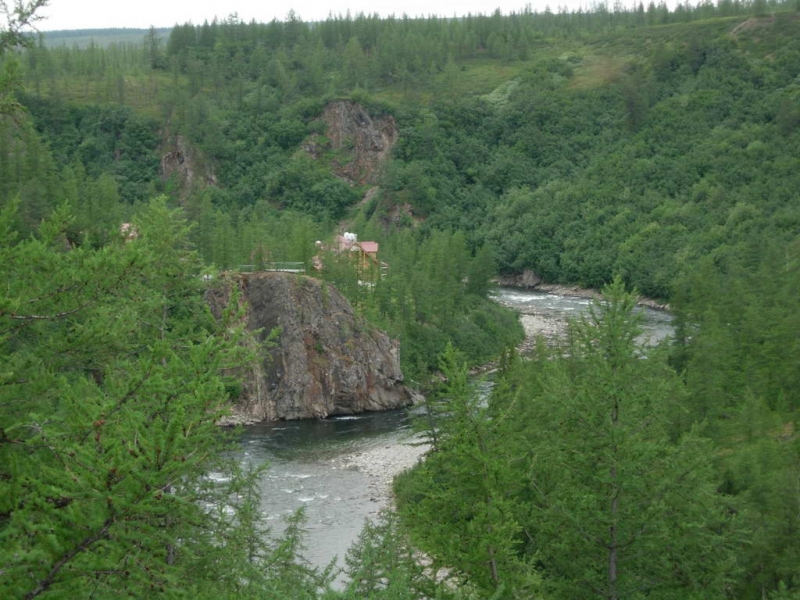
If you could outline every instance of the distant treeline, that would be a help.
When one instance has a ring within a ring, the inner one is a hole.
[[[37,42],[49,48],[64,46],[71,47],[86,48],[93,45],[105,48],[114,44],[140,44],[144,36],[148,33],[148,29],[128,28],[105,28],[100,29],[53,30],[43,31],[37,36]],[[160,35],[168,35],[172,28],[156,28],[155,31]]]

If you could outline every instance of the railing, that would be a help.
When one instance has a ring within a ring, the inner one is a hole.
[[[239,265],[237,271],[244,273],[250,273],[258,271],[271,271],[295,273],[306,273],[305,262],[267,262],[269,263],[243,265]]]

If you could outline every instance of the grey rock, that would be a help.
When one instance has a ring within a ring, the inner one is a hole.
[[[318,418],[397,408],[411,404],[415,396],[404,384],[399,362],[399,343],[369,324],[355,312],[347,300],[332,286],[314,278],[285,273],[262,272],[229,275],[206,296],[213,313],[219,316],[231,295],[232,286],[237,286],[245,309],[247,329],[253,332],[258,343],[263,344],[273,329],[279,328],[281,334],[272,348],[259,348],[262,360],[247,372],[238,373],[243,386],[235,411],[241,419],[252,421],[287,419]]]
[[[338,153],[339,157],[334,159],[331,165],[335,174],[352,185],[374,184],[378,182],[381,165],[385,162],[398,138],[398,131],[394,118],[390,115],[372,116],[361,104],[348,100],[338,100],[329,102],[319,119],[325,124],[325,139],[315,134],[303,143],[303,149],[315,158],[332,149]]]

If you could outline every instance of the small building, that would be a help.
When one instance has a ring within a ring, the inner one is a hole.
[[[350,232],[345,232],[341,235],[336,235],[335,242],[333,248],[328,248],[323,245],[321,241],[316,241],[316,246],[319,252],[312,260],[313,267],[317,270],[321,270],[325,267],[322,258],[322,252],[330,250],[338,254],[344,254],[346,253],[356,261],[359,269],[364,270],[374,268],[385,269],[385,265],[379,261],[378,256],[379,246],[378,242],[372,241],[367,241],[359,242],[357,238],[357,234]]]
[[[379,246],[377,242],[371,241],[366,241],[364,242],[357,242],[355,245],[355,250],[357,252],[359,267],[362,271],[373,269],[382,269],[385,265],[378,260],[378,252]],[[350,252],[354,251],[352,248]]]

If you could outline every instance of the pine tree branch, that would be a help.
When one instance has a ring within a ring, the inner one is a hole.
[[[26,321],[49,320],[58,320],[81,311],[93,303],[99,297],[99,293],[97,295],[84,303],[73,309],[47,315],[37,315],[33,314],[23,315],[12,312],[0,312],[0,317],[7,316],[14,320]],[[0,333],[5,333],[11,330],[9,329]]]
[[[90,547],[91,545],[104,538],[115,521],[113,518],[108,518],[97,532],[81,541],[77,546],[68,552],[57,562],[53,566],[46,577],[39,582],[36,588],[29,592],[24,597],[25,600],[29,600],[35,598],[48,590],[61,570],[76,556]]]
[[[120,273],[119,276],[107,285],[99,287],[89,299],[75,308],[55,313],[43,315],[19,314],[12,311],[6,311],[0,310],[0,317],[6,316],[12,319],[12,321],[21,321],[20,325],[0,331],[1,335],[14,331],[32,322],[39,321],[54,321],[78,313],[101,299],[104,295],[113,291],[126,277],[134,265],[134,261],[130,261],[125,266]],[[47,294],[39,299],[48,297],[51,294]]]

